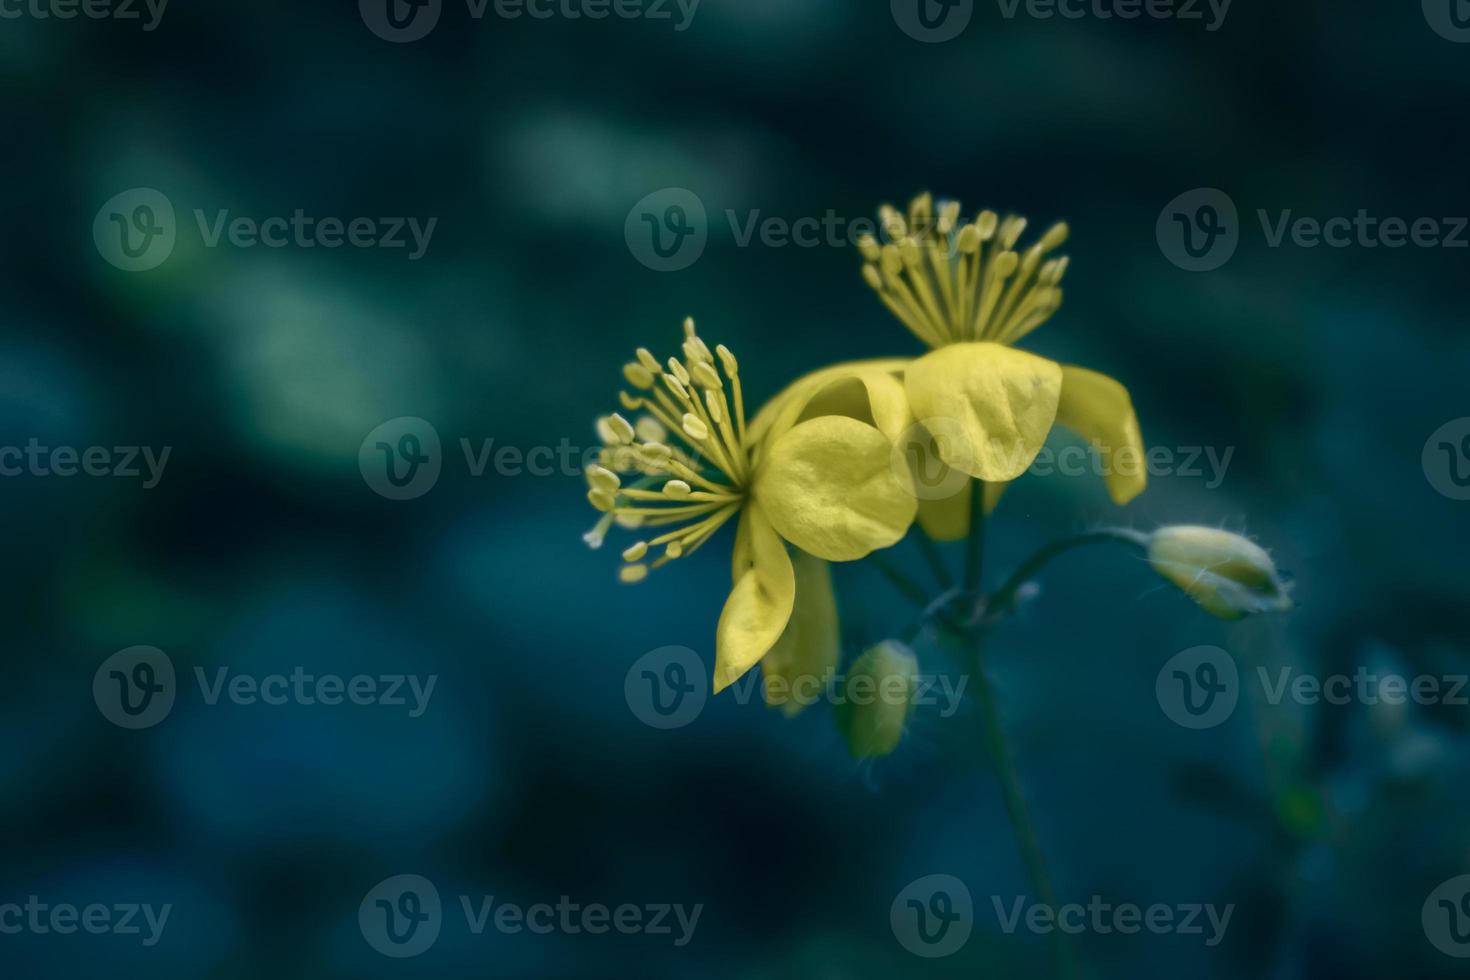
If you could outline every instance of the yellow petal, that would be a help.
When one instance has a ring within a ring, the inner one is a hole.
[[[961,490],[950,496],[938,499],[919,499],[918,521],[925,533],[934,540],[945,541],[961,540],[970,533],[970,481],[967,480]],[[984,487],[984,510],[987,515],[993,511],[1009,483],[986,483]]]
[[[889,440],[874,427],[845,416],[824,416],[798,424],[772,444],[756,478],[754,492],[775,530],[802,550],[829,561],[854,561],[900,540],[914,520],[918,505],[901,457],[895,458]]]
[[[785,629],[793,608],[795,588],[793,567],[784,545],[757,504],[750,502],[741,518],[745,524],[750,563],[738,578],[721,614],[717,628],[714,690],[716,694],[738,679],[768,652]]]
[[[1147,480],[1145,452],[1137,419],[1129,394],[1122,384],[1107,376],[1081,367],[1063,365],[1062,391],[1057,413],[1057,421],[1100,447],[1105,454],[1105,482],[1113,501],[1121,507],[1145,489]]]
[[[786,717],[793,717],[820,697],[836,669],[839,658],[839,628],[837,608],[828,563],[799,551],[794,558],[796,588],[794,608],[785,630],[761,662],[767,705],[781,708]]]
[[[1062,386],[1062,368],[1055,362],[991,342],[970,342],[942,347],[911,363],[904,376],[912,414],[922,422],[932,419],[945,428],[956,427],[963,438],[940,440],[939,450],[946,463],[970,475],[993,483],[1018,478],[1033,463],[1055,419]]]
[[[753,441],[764,440],[779,417],[785,416],[793,400],[809,400],[814,392],[833,380],[848,376],[865,376],[871,374],[897,375],[911,362],[912,358],[887,358],[845,362],[812,372],[795,380],[763,406],[750,421],[748,428],[748,438]],[[790,423],[796,421],[796,416],[790,416]]]

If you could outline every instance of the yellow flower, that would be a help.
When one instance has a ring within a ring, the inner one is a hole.
[[[714,690],[718,693],[775,649],[782,671],[834,658],[836,619],[825,562],[855,560],[900,541],[915,517],[916,504],[910,488],[890,466],[890,440],[875,427],[850,416],[827,415],[762,428],[764,440],[748,430],[737,360],[723,344],[711,352],[687,319],[682,354],[661,364],[644,348],[624,369],[624,376],[637,393],[621,392],[621,403],[637,422],[616,413],[598,420],[598,430],[606,444],[601,464],[588,468],[589,500],[604,516],[586,539],[596,547],[613,524],[658,531],[623,551],[622,581],[639,582],[652,570],[693,553],[731,519],[739,516],[732,565],[733,587],[717,624]],[[792,563],[786,542],[821,561]],[[622,475],[635,474],[626,487]]]
[[[1146,481],[1141,434],[1127,390],[1115,380],[1084,368],[1060,364],[1012,347],[1059,309],[1068,259],[1048,257],[1067,240],[1067,225],[1057,224],[1023,252],[1015,250],[1027,223],[1023,218],[982,211],[972,223],[961,222],[958,202],[942,202],[937,210],[927,192],[912,201],[907,218],[888,205],[880,210],[886,245],[867,235],[859,244],[865,261],[863,276],[887,308],[933,351],[901,367],[909,409],[931,434],[938,463],[987,482],[987,510],[1007,483],[1032,465],[1054,423],[1059,421],[1107,453],[1106,485],[1113,500],[1122,506],[1143,490]],[[960,538],[969,530],[968,492],[956,492],[920,502],[919,519],[931,537]]]

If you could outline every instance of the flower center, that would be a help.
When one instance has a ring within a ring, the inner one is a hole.
[[[865,263],[862,275],[892,313],[923,342],[934,348],[955,343],[984,340],[1010,345],[1047,320],[1062,303],[1060,284],[1069,259],[1042,260],[1066,240],[1069,227],[1059,222],[1022,254],[1014,249],[1026,226],[1026,219],[1013,215],[1001,219],[992,211],[981,211],[973,223],[959,224],[959,202],[941,202],[936,218],[931,194],[924,193],[910,204],[908,220],[889,204],[880,208],[880,218],[889,242],[882,245],[870,234],[858,241]]]
[[[630,528],[671,527],[668,531],[624,549],[620,578],[630,582],[642,580],[650,569],[692,553],[739,511],[747,496],[752,470],[746,438],[746,420],[736,358],[721,344],[713,354],[697,334],[692,318],[685,320],[684,359],[672,357],[662,366],[647,349],[639,348],[636,360],[624,365],[624,378],[640,393],[619,392],[624,410],[643,413],[636,425],[617,413],[598,419],[598,431],[605,444],[600,465],[588,468],[589,500],[604,516],[585,539],[596,548],[613,521]],[[664,549],[650,564],[642,563],[654,548]],[[638,473],[626,488],[619,473]]]

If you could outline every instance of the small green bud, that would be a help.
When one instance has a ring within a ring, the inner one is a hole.
[[[1221,619],[1238,619],[1253,613],[1287,610],[1292,605],[1287,589],[1268,553],[1259,546],[1242,536],[1218,529],[1199,526],[1170,526],[1159,529],[1149,537],[1148,559],[1155,570],[1191,597],[1208,612]]]
[[[836,712],[838,724],[846,738],[850,754],[859,759],[882,757],[892,753],[902,738],[917,690],[918,661],[912,651],[902,643],[890,640],[872,647],[856,659],[848,672],[844,687],[844,697]]]

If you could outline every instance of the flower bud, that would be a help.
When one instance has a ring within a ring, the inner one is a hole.
[[[889,639],[871,648],[856,659],[848,672],[842,702],[837,711],[838,724],[846,738],[850,754],[859,759],[882,757],[892,753],[902,738],[917,690],[918,661],[910,649],[901,643]]]
[[[1253,613],[1287,610],[1292,606],[1288,591],[1268,553],[1247,538],[1220,529],[1198,526],[1171,526],[1158,529],[1149,539],[1148,559],[1156,571],[1186,593],[1211,614],[1222,619],[1238,619]]]

